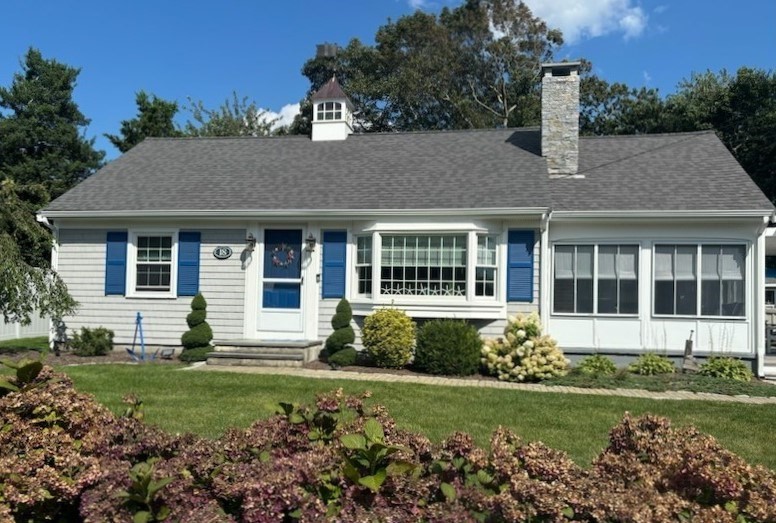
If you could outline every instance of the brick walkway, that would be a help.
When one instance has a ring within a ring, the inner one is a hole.
[[[776,404],[776,397],[731,396],[709,393],[699,393],[683,391],[654,392],[635,389],[601,389],[502,382],[498,381],[453,378],[445,377],[354,372],[283,367],[264,367],[210,366],[202,364],[189,367],[183,370],[229,372],[270,375],[284,375],[318,379],[394,382],[461,387],[474,387],[508,389],[529,391],[628,397],[661,400],[708,400],[752,404]]]

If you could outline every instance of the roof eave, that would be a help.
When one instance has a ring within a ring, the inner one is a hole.
[[[747,209],[725,210],[694,210],[678,209],[676,210],[576,210],[570,211],[556,210],[552,211],[552,219],[592,219],[615,218],[654,219],[697,218],[738,218],[773,217],[775,213],[774,209]]]

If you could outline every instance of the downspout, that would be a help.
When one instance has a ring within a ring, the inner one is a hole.
[[[774,212],[769,216],[764,216],[760,225],[757,231],[757,238],[756,242],[757,254],[755,264],[755,279],[757,292],[756,305],[756,311],[754,317],[754,332],[756,363],[756,373],[758,377],[764,377],[764,363],[767,339],[766,332],[765,303],[765,257],[766,247],[765,232],[770,221],[774,220]]]
[[[58,269],[58,251],[59,229],[56,225],[48,220],[48,218],[38,213],[36,216],[36,221],[53,233],[53,237],[51,255],[51,269],[56,273]],[[49,318],[49,349],[53,350],[55,342],[55,327],[53,318]]]
[[[546,331],[549,331],[550,307],[550,253],[551,251],[549,243],[549,226],[552,216],[552,209],[549,209],[542,214],[540,225],[540,233],[541,237],[540,244],[540,272],[539,313]]]

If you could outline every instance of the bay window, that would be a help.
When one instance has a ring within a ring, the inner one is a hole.
[[[554,249],[553,296],[553,312],[558,313],[587,314],[638,314],[639,245],[556,245]]]
[[[478,235],[477,240],[477,261],[475,271],[475,296],[480,297],[496,297],[497,251],[496,249],[497,241],[497,236]]]
[[[356,238],[356,263],[357,289],[357,294],[367,296],[372,294],[372,236],[360,236]]]
[[[381,238],[380,293],[386,295],[433,296],[466,296],[467,266],[467,235],[391,235],[383,234]]]
[[[675,315],[741,317],[745,315],[745,245],[736,245],[693,244],[689,245],[655,245],[654,280],[654,312],[658,315]]]

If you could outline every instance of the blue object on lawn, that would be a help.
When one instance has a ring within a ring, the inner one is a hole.
[[[155,358],[155,354],[146,358],[145,349],[144,338],[142,326],[142,316],[140,312],[137,312],[135,323],[135,330],[133,338],[132,348],[127,350],[128,353],[134,361],[144,361],[147,359],[151,360]],[[138,334],[139,332],[141,352],[139,355],[134,351]]]

